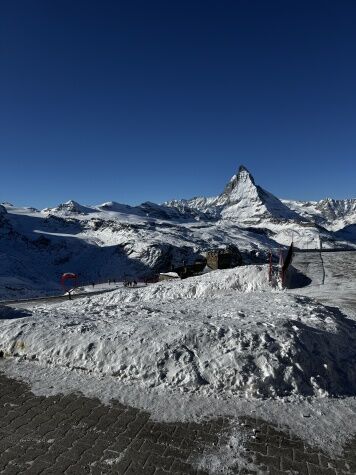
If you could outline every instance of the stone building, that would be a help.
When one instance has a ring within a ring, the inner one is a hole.
[[[232,245],[225,247],[227,248],[214,249],[207,251],[206,256],[207,266],[213,270],[220,269],[224,269],[231,268],[242,265],[242,257],[237,247]]]
[[[160,273],[159,276],[159,281],[171,280],[180,279],[179,273],[171,271],[173,272]]]

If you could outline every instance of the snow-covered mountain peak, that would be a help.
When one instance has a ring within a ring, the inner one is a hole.
[[[109,201],[96,206],[96,208],[102,211],[119,212],[127,212],[125,211],[130,210],[133,208],[129,205],[123,204],[113,201]]]
[[[256,187],[254,179],[250,172],[243,166],[241,165],[237,173],[232,176],[232,177],[226,186],[223,192],[220,196],[230,196],[233,194],[239,193],[241,188],[254,188]]]
[[[265,221],[278,220],[293,220],[300,221],[301,217],[295,212],[273,195],[256,184],[252,175],[246,167],[241,165],[236,173],[230,180],[221,194],[216,197],[209,198],[201,197],[188,200],[175,200],[165,203],[168,206],[177,208],[183,211],[189,212],[197,210],[204,213],[210,217],[236,221],[243,225],[260,224]]]
[[[45,213],[57,214],[61,214],[65,215],[73,213],[76,214],[87,214],[95,211],[91,208],[84,206],[73,200],[69,200],[69,201],[59,204],[57,207],[53,208],[46,208],[42,210]]]
[[[249,171],[243,166],[240,166],[237,174],[234,175],[226,186],[223,192],[219,197],[222,204],[233,204],[239,202],[241,199],[251,197],[257,197],[258,191],[253,177]]]
[[[223,192],[218,199],[218,203],[223,206],[221,216],[225,219],[233,219],[248,223],[258,223],[263,219],[299,219],[298,215],[292,211],[277,198],[256,184],[252,175],[245,166],[240,166],[237,174],[233,176]]]

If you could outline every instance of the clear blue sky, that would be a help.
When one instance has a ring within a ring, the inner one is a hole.
[[[20,205],[50,206],[71,198],[88,205],[110,200],[132,203],[219,193],[241,163],[250,169],[258,183],[279,197],[301,199],[319,199],[327,196],[343,198],[356,196],[356,0],[161,0],[49,0],[2,0],[0,6],[0,201],[8,200]]]

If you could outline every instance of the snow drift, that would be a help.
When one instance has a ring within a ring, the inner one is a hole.
[[[44,365],[61,366],[101,375],[109,375],[122,382],[135,382],[143,387],[165,387],[202,394],[244,395],[250,397],[276,397],[294,395],[335,396],[356,394],[356,324],[341,314],[338,310],[327,308],[310,299],[280,292],[248,291],[246,268],[217,272],[188,281],[167,283],[127,292],[120,290],[108,295],[84,299],[55,306],[36,308],[32,316],[14,320],[1,320],[0,325],[1,333],[0,350],[4,356],[15,356],[36,361]],[[259,287],[265,268],[251,266],[249,272],[254,274],[255,289]]]
[[[121,289],[109,295],[103,297],[104,301],[111,304],[119,304],[123,302],[156,301],[160,302],[185,298],[199,298],[223,292],[227,290],[236,290],[242,292],[248,292],[265,289],[270,289],[268,281],[268,265],[255,266],[251,265],[237,268],[210,272],[200,276],[193,277],[183,280],[163,282],[143,288]]]

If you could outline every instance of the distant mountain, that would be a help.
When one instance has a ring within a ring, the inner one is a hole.
[[[230,180],[221,194],[216,197],[205,198],[203,197],[197,197],[190,200],[176,200],[165,202],[167,206],[175,207],[183,211],[185,208],[186,212],[193,210],[198,210],[216,218],[227,219],[234,220],[243,224],[258,224],[268,219],[277,220],[293,220],[300,221],[301,217],[293,210],[273,195],[256,184],[252,175],[244,166],[240,166],[239,170]]]
[[[46,208],[42,210],[42,212],[50,214],[56,214],[66,216],[68,216],[72,214],[88,214],[93,212],[95,211],[91,208],[86,206],[84,206],[72,200],[70,200],[66,202],[61,204],[54,208]]]
[[[301,201],[283,200],[284,204],[292,209],[304,218],[315,222],[331,230],[339,230],[351,224],[356,223],[356,199],[351,199],[337,200],[329,198],[318,201]]]
[[[240,166],[239,170],[230,180],[221,194],[215,197],[196,197],[189,199],[166,201],[165,205],[176,208],[183,212],[188,213],[195,209],[211,217],[234,220],[246,225],[266,223],[270,220],[275,221],[293,220],[297,222],[308,221],[312,223],[321,225],[331,230],[338,230],[350,224],[356,223],[356,199],[334,200],[329,198],[315,202],[311,201],[305,201],[281,200],[276,197],[256,184],[252,175],[244,166]]]
[[[318,247],[320,237],[324,247],[356,247],[356,200],[324,200],[317,202],[304,202],[279,199],[256,184],[251,173],[242,165],[225,187],[221,194],[215,197],[197,197],[187,200],[173,200],[160,205],[150,202],[135,206],[109,202],[94,206],[84,206],[72,200],[54,207],[39,211],[33,208],[19,208],[9,203],[1,203],[0,211],[0,298],[14,298],[60,290],[59,277],[64,272],[79,273],[81,282],[96,281],[111,278],[121,279],[126,276],[145,277],[161,271],[170,270],[171,266],[192,262],[208,249],[234,245],[239,248],[245,262],[266,262],[269,251],[289,244],[293,240],[296,247]]]

